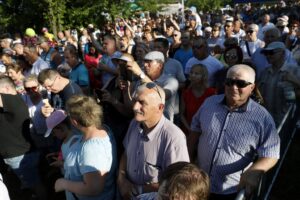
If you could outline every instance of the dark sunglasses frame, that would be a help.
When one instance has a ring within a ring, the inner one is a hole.
[[[38,90],[38,86],[34,86],[32,87],[24,87],[25,91],[28,92],[37,92]]]
[[[244,88],[252,84],[251,82],[246,82],[248,81],[236,79],[226,78],[225,81],[225,85],[231,87],[234,85],[235,85],[239,88]]]
[[[146,87],[149,89],[154,89],[158,94],[161,100],[162,100],[162,97],[160,93],[156,83],[152,82],[148,82],[147,84],[146,82]]]
[[[263,51],[263,54],[266,55],[273,55],[281,51],[282,50],[269,50],[267,51]]]

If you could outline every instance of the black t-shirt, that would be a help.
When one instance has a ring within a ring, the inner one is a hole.
[[[56,109],[65,109],[65,105],[67,101],[72,95],[81,94],[82,94],[82,90],[81,89],[77,84],[70,81],[69,84],[66,85],[62,91],[57,94],[52,94],[51,103],[52,107]]]
[[[28,108],[24,102],[20,95],[1,94],[2,101],[4,106],[0,109],[0,153],[3,158],[10,158],[22,155],[30,150],[30,143],[26,141],[30,136],[30,131],[29,127],[30,123],[30,119],[29,115]]]

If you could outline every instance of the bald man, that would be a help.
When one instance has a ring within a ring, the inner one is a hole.
[[[175,125],[163,115],[163,113],[165,102],[165,94],[164,90],[153,82],[148,82],[138,88],[134,97],[134,103],[133,108],[135,116],[130,125],[124,140],[123,143],[125,150],[120,162],[118,181],[120,192],[124,199],[131,199],[130,197],[150,192],[157,192],[159,185],[158,181],[161,175],[170,164],[180,161],[185,161],[189,162],[189,157],[187,149],[185,134]]]
[[[192,132],[188,139],[188,144],[191,161],[193,158],[197,143],[198,145],[197,155],[199,167],[203,169],[209,174],[211,181],[211,199],[235,199],[237,193],[239,188],[245,188],[248,195],[258,184],[259,176],[262,172],[266,172],[274,166],[279,158],[280,140],[275,128],[275,124],[270,114],[261,106],[253,100],[249,98],[255,86],[255,73],[253,69],[246,65],[235,65],[228,70],[225,83],[225,95],[216,95],[208,98],[193,117],[191,128]],[[258,155],[258,159],[254,160],[256,155]]]

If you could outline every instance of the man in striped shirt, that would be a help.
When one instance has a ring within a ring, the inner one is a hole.
[[[258,184],[260,174],[269,170],[275,165],[279,157],[280,145],[280,140],[276,130],[274,121],[268,111],[250,98],[249,98],[255,86],[255,73],[253,69],[246,65],[235,65],[228,70],[225,86],[225,95],[219,95],[213,96],[207,99],[194,116],[191,127],[192,131],[189,137],[188,142],[189,151],[192,161],[198,143],[197,157],[199,167],[209,174],[211,181],[211,199],[235,199],[238,189],[241,188],[246,188],[246,194],[250,194]],[[256,155],[259,157],[255,160]]]

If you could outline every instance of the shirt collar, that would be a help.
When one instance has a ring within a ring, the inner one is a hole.
[[[231,111],[234,112],[243,112],[250,111],[252,107],[253,101],[250,97],[249,98],[246,103],[237,108]],[[222,106],[226,107],[226,109],[230,110],[226,103],[226,99],[225,95],[223,95],[223,99],[222,97],[219,102]]]
[[[139,127],[137,128],[139,128],[139,132],[142,136],[142,138],[146,139],[148,141],[152,141],[160,130],[165,122],[166,119],[163,114],[161,118],[155,127],[147,134],[144,134],[144,132],[142,128],[142,124],[140,123]]]

